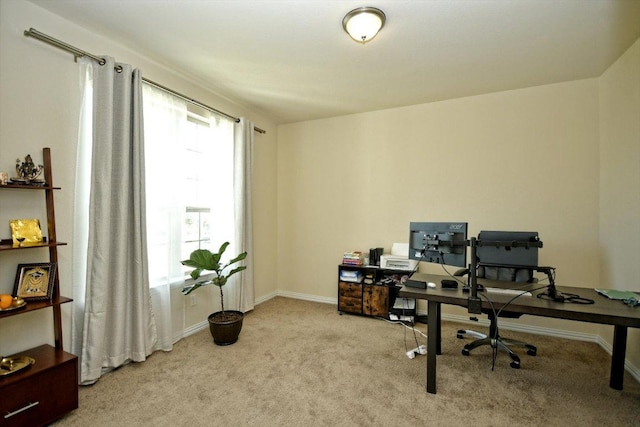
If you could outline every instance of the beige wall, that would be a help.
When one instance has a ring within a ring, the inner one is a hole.
[[[600,79],[583,80],[382,111],[286,125],[278,127],[278,285],[282,291],[316,296],[320,300],[336,300],[337,265],[343,252],[381,246],[388,250],[393,242],[407,242],[409,221],[468,221],[471,236],[484,229],[538,230],[544,243],[539,264],[557,267],[557,284],[572,286],[606,286],[637,289],[640,197],[640,144],[639,49],[638,42]],[[606,347],[611,345],[612,328],[582,323],[524,316],[517,323],[570,336],[594,337]],[[640,366],[637,331],[631,330],[627,357],[634,366]],[[464,310],[446,307],[446,313],[463,316]],[[422,271],[440,271],[438,266],[422,265]]]
[[[409,221],[468,221],[471,236],[483,229],[538,230],[544,243],[539,262],[557,267],[559,283],[577,286],[598,277],[598,92],[597,79],[572,82],[376,112],[280,126],[278,135],[279,255],[279,288],[326,297],[336,297],[336,268],[345,250],[366,250],[380,245],[388,251],[393,242],[407,242]]]
[[[630,49],[607,70],[599,80],[600,94],[600,230],[599,248],[602,286],[624,290],[639,290],[640,266],[638,260],[640,252],[640,39]],[[640,368],[640,331],[633,329],[629,331],[627,358],[635,366]],[[612,341],[611,328],[602,328],[602,334],[611,345]]]
[[[31,27],[89,52],[114,56],[118,61],[132,64],[142,70],[143,76],[235,116],[245,116],[267,131],[266,135],[256,134],[255,161],[254,222],[255,298],[263,298],[275,292],[276,186],[276,127],[271,121],[220,96],[205,90],[196,82],[180,76],[180,70],[172,70],[135,51],[62,19],[28,2],[1,0],[0,5],[0,171],[13,171],[16,158],[31,153],[36,161],[41,158],[42,146],[52,147],[54,182],[63,189],[56,194],[57,233],[60,241],[72,242],[72,220],[76,142],[79,105],[79,84],[78,69],[72,55],[35,39],[23,36],[23,31]],[[50,322],[45,310],[1,320],[0,339],[3,354],[21,350],[52,339],[50,328],[36,327],[40,322]],[[208,288],[198,295],[198,304],[194,307],[186,307],[186,323],[182,323],[183,296],[176,289],[172,296],[177,330],[205,321],[208,314],[219,304],[217,295],[211,299]],[[46,258],[46,251],[3,252],[0,264],[0,292],[11,292],[17,264],[21,262],[39,262]],[[0,224],[7,224],[10,218],[34,216],[32,204],[40,201],[39,197],[31,198],[5,191],[0,193]],[[61,290],[64,295],[71,296],[71,245],[59,249]],[[70,304],[63,306],[65,347],[70,345]],[[0,230],[0,237],[9,238],[8,225]]]

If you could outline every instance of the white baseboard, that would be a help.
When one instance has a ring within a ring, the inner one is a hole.
[[[501,319],[499,325],[500,329],[527,333],[562,338],[598,343],[600,338],[597,334],[589,334],[557,329],[538,327],[509,322]],[[489,327],[489,323],[488,319],[478,319],[478,321],[471,321],[468,316],[442,314],[442,320],[447,320],[462,323],[480,325],[487,328]],[[426,313],[418,313],[422,315],[426,315]]]
[[[183,338],[194,334],[208,327],[208,320],[205,320],[201,322],[196,324],[195,324],[184,330],[182,336],[179,338]]]
[[[529,326],[501,320],[500,324],[500,328],[504,330],[509,330],[541,335],[596,343],[610,355],[612,355],[612,346],[598,334],[591,334],[581,333],[559,329]],[[443,314],[441,319],[470,324],[478,324],[489,328],[489,321],[485,319],[476,321],[471,321],[468,317],[456,315]],[[625,362],[625,369],[640,383],[640,370],[626,359]]]
[[[314,296],[310,296],[306,294],[286,292],[273,292],[255,300],[255,306],[278,296],[288,297],[288,298],[311,301],[332,304],[337,305],[337,298],[326,298]],[[183,338],[194,334],[204,329],[208,328],[208,320],[204,320],[183,330],[181,334],[174,336],[174,343]]]
[[[607,342],[598,334],[592,334],[580,333],[566,330],[524,325],[506,321],[501,321],[500,328],[505,330],[509,330],[554,337],[590,342],[594,342],[601,346],[609,355],[612,355],[612,346]],[[322,297],[294,292],[276,291],[255,301],[256,304],[260,304],[277,296],[337,305],[337,298]],[[457,315],[442,314],[442,320],[446,320],[484,326],[488,328],[490,322],[485,319],[480,319],[476,322],[472,321],[468,317]],[[640,382],[640,369],[625,359],[625,368],[636,381]],[[418,311],[419,316],[428,314]]]
[[[324,297],[292,292],[278,291],[272,296],[279,296],[302,300],[317,302],[337,305],[337,298]]]

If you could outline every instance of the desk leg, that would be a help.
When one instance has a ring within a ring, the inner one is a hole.
[[[627,336],[627,327],[615,325],[614,328],[613,347],[610,380],[610,387],[617,390],[623,390],[623,381],[626,350]]]
[[[441,305],[439,302],[437,305],[437,314],[436,312],[437,318],[437,331],[436,335],[437,339],[436,350],[436,354],[438,355],[442,354],[441,347]]]
[[[440,303],[430,300],[428,302],[428,328],[426,376],[426,391],[429,393],[436,394],[436,355],[440,353]]]

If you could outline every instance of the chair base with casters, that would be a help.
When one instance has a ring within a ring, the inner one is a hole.
[[[537,355],[537,347],[531,344],[525,343],[521,341],[503,338],[499,334],[498,323],[494,313],[489,310],[483,310],[488,316],[490,322],[489,335],[471,330],[466,330],[462,329],[457,331],[457,338],[462,339],[467,335],[478,339],[465,345],[462,351],[462,355],[469,356],[471,350],[481,346],[488,345],[495,349],[501,350],[508,354],[512,360],[510,366],[515,369],[520,369],[520,357],[509,347],[514,346],[526,347],[528,355],[533,356]],[[525,269],[503,268],[487,267],[481,266],[478,270],[478,277],[517,282],[521,283],[526,282],[530,283],[535,282],[532,271]],[[501,312],[499,317],[517,318],[522,315],[509,312]],[[453,275],[460,276],[468,274],[468,270],[459,270]]]
[[[488,335],[476,331],[460,329],[457,333],[457,338],[462,339],[466,336],[471,336],[477,339],[472,342],[465,345],[462,350],[463,356],[469,356],[471,351],[478,347],[486,345],[490,346],[494,349],[502,350],[510,356],[511,360],[510,366],[515,369],[520,369],[520,357],[509,347],[514,346],[519,346],[527,349],[527,354],[531,356],[536,356],[537,352],[537,347],[533,345],[521,341],[503,338],[499,335],[497,321],[493,315],[489,315],[490,321],[490,330]]]

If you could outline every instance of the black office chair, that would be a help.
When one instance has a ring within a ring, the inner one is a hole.
[[[500,337],[497,319],[493,310],[487,310],[483,309],[482,312],[487,314],[490,321],[489,335],[471,330],[458,329],[457,338],[462,339],[467,335],[477,338],[475,341],[465,345],[462,351],[462,355],[469,356],[471,350],[484,345],[488,345],[497,350],[502,350],[508,354],[512,359],[510,366],[515,369],[520,368],[520,357],[509,346],[517,346],[526,347],[528,355],[535,356],[537,353],[537,349],[534,345],[515,340]],[[480,264],[477,270],[477,278],[485,278],[489,280],[511,281],[519,283],[533,283],[537,281],[533,276],[533,270],[525,268],[516,268],[504,267],[484,266]],[[519,318],[522,314],[510,312],[504,310],[499,313],[500,317],[513,318]],[[470,272],[467,270],[460,270],[454,275],[462,276]]]

